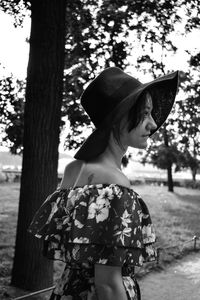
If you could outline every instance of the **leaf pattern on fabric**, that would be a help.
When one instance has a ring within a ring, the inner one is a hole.
[[[156,256],[156,251],[153,246],[155,239],[155,234],[147,206],[138,194],[130,188],[124,187],[117,184],[97,184],[65,189],[58,189],[51,195],[47,199],[37,212],[28,230],[37,237],[44,239],[44,253],[48,258],[61,260],[66,263],[66,267],[62,277],[52,295],[54,295],[54,300],[61,299],[75,299],[77,295],[81,300],[86,296],[85,291],[92,293],[92,288],[94,292],[94,284],[89,284],[89,282],[81,289],[82,283],[75,277],[75,272],[80,268],[79,275],[86,271],[88,280],[93,280],[94,273],[94,264],[101,264],[115,266],[121,266],[124,274],[128,277],[124,279],[124,285],[130,299],[137,300],[137,286],[134,275],[134,266],[141,266],[144,262],[155,260]],[[72,295],[72,298],[66,298],[67,295]],[[69,287],[73,285],[73,292]],[[128,292],[128,285],[132,288]],[[78,290],[80,294],[74,295]],[[62,298],[55,298],[58,296]]]

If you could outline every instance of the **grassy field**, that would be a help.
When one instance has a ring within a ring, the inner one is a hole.
[[[143,198],[149,209],[155,227],[157,238],[156,246],[164,249],[160,251],[159,267],[161,267],[177,258],[181,258],[185,254],[194,249],[194,241],[190,241],[195,235],[200,237],[200,190],[188,189],[181,187],[175,187],[174,193],[168,192],[166,186],[159,187],[159,186],[140,186],[133,187]],[[197,248],[200,249],[200,239],[197,242]],[[146,272],[145,267],[139,271],[142,273]]]
[[[174,193],[168,192],[165,186],[160,187],[158,186],[139,185],[132,188],[142,196],[149,208],[156,231],[157,235],[157,247],[170,247],[167,249],[160,252],[160,266],[164,266],[164,264],[172,261],[176,258],[188,252],[185,248],[192,249],[193,247],[193,242],[189,242],[184,245],[181,244],[191,240],[194,235],[200,236],[200,191],[191,189],[176,187]],[[0,187],[0,266],[0,299],[2,294],[2,293],[6,291],[9,284],[13,258],[16,227],[19,192],[19,183],[11,183],[9,184],[1,184]],[[150,270],[147,268],[142,268],[139,275]],[[55,267],[56,273],[60,270],[58,263]],[[200,240],[197,245],[200,249]]]

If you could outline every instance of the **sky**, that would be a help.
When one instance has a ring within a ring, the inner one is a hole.
[[[1,43],[0,52],[0,76],[4,75],[8,75],[12,74],[19,79],[25,79],[28,61],[29,49],[29,45],[25,40],[29,38],[30,32],[30,17],[26,17],[26,18],[22,27],[15,28],[13,24],[13,17],[0,11],[0,39]],[[178,29],[176,35],[172,36],[173,41],[178,48],[177,54],[167,57],[168,69],[179,70],[187,70],[187,63],[188,57],[184,50],[187,49],[191,51],[195,51],[195,49],[199,49],[200,34],[200,30],[194,30],[193,32],[186,36],[181,35],[182,29]],[[148,74],[145,75],[141,74],[137,74],[139,78],[142,82],[146,82],[152,80],[152,77]],[[136,71],[130,67],[129,71],[134,75]],[[134,59],[131,58],[132,63],[134,63]],[[62,144],[59,148],[62,149]],[[134,55],[135,58],[138,55]],[[61,137],[62,142],[63,144],[63,140]],[[2,150],[1,146],[0,150]]]
[[[1,43],[0,52],[0,61],[1,65],[6,68],[3,71],[4,74],[8,74],[13,73],[17,78],[22,79],[26,78],[26,73],[28,60],[29,50],[29,45],[25,40],[29,38],[30,32],[30,17],[26,17],[24,22],[23,27],[14,28],[13,23],[13,18],[4,12],[0,11],[0,39]],[[181,28],[176,31],[180,33],[172,36],[173,42],[178,48],[177,55],[169,56],[167,60],[169,64],[169,68],[181,70],[185,70],[187,67],[187,61],[188,57],[186,53],[185,54],[185,49],[192,51],[199,48],[200,34],[200,30],[195,30],[186,37],[181,35]],[[149,79],[148,74],[145,78]],[[142,77],[142,75],[139,76]]]
[[[28,60],[29,50],[29,45],[26,41],[30,34],[30,19],[31,18],[27,17],[24,22],[24,26],[16,29],[13,25],[13,18],[10,16],[0,11],[0,39],[1,43],[0,52],[0,61],[1,65],[0,70],[0,74],[8,74],[12,73],[18,78],[23,80],[26,76],[26,72]],[[2,67],[6,69],[2,70]]]

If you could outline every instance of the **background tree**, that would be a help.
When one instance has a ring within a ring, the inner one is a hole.
[[[90,79],[94,78],[94,74],[99,72],[99,66],[106,67],[114,65],[124,69],[129,65],[128,58],[133,55],[134,49],[138,48],[138,43],[140,43],[141,53],[149,51],[153,51],[156,46],[162,44],[162,58],[164,57],[163,53],[170,50],[175,51],[176,49],[169,38],[169,34],[174,31],[174,25],[180,21],[180,17],[177,13],[177,6],[169,2],[160,3],[156,2],[142,1],[137,2],[127,1],[123,2],[119,1],[103,1],[101,5],[96,5],[90,0],[90,4],[87,8],[87,14],[82,13],[83,6],[80,10],[75,10],[75,16],[70,39],[73,43],[73,51],[68,53],[68,64],[76,62],[77,67],[73,67],[73,71],[67,74],[67,82],[70,83],[70,77],[73,73],[73,78],[77,80],[79,96],[83,90],[84,84]],[[81,108],[74,85],[71,87],[68,83],[67,98],[70,102],[67,107],[71,127],[66,138],[65,146],[70,149],[78,147],[85,137],[83,128],[89,127],[92,128],[88,119]],[[141,63],[149,59],[153,63],[151,67],[154,76],[160,75],[163,71],[164,65],[162,61],[159,63],[147,56],[137,57],[138,68],[141,72]],[[167,174],[171,175],[170,180],[172,186],[172,171],[169,165]],[[87,16],[89,23],[79,22],[83,19],[83,15]],[[87,30],[79,27],[87,23]],[[66,69],[72,68],[72,65],[67,65]],[[81,30],[87,34],[80,35]],[[169,24],[169,15],[171,21]],[[70,45],[67,49],[71,49]],[[78,53],[77,57],[74,53]],[[84,73],[84,77],[80,76]]]
[[[185,94],[185,99],[180,99],[178,103],[179,111],[178,126],[178,130],[180,137],[180,148],[183,154],[181,158],[182,158],[182,163],[184,167],[188,167],[191,171],[193,181],[196,182],[196,176],[197,172],[200,167],[200,75],[200,52],[195,55],[191,55],[189,72],[185,73],[182,73],[181,82],[182,88]]]
[[[157,133],[146,154],[143,156],[142,160],[143,164],[147,161],[162,169],[167,169],[167,176],[168,190],[173,192],[173,185],[172,168],[174,164],[174,171],[178,171],[182,168],[187,168],[190,164],[195,170],[197,167],[196,158],[192,159],[190,154],[188,156],[188,151],[183,152],[183,147],[181,148],[177,141],[180,140],[180,135],[183,142],[187,140],[182,137],[187,134],[182,127],[181,130],[180,116],[185,114],[182,110],[183,106],[176,103],[175,106],[175,112],[174,116],[170,115],[170,117],[162,128]],[[169,72],[167,69],[167,62],[165,61],[169,50],[176,52],[177,48],[173,45],[169,34],[173,31],[168,31],[167,27],[168,21],[163,13],[165,21],[166,28],[158,28],[156,24],[154,31],[152,29],[152,41],[148,44],[142,45],[143,50],[144,49],[149,46],[149,54],[145,54],[138,58],[137,60],[140,66],[144,65],[144,72],[152,72],[154,78],[159,75],[163,75]],[[186,32],[189,32],[199,26],[199,7],[197,1],[182,1],[181,9],[177,6],[170,17],[178,19],[184,22]],[[160,58],[157,50],[155,56],[153,52],[156,46],[160,46]],[[180,17],[183,6],[185,11],[185,18]],[[198,105],[193,101],[193,109],[195,112],[198,108]],[[191,112],[189,108],[187,103],[185,103],[185,107]],[[187,147],[193,141],[188,141]],[[189,82],[186,85],[188,89]],[[165,5],[169,5],[167,1]],[[195,124],[197,124],[195,120],[193,119]],[[198,148],[197,143],[195,148]],[[190,112],[190,118],[192,115]]]
[[[68,20],[66,35],[65,58],[65,86],[63,98],[62,116],[68,116],[71,126],[66,138],[65,146],[70,149],[73,149],[80,146],[85,137],[84,135],[86,127],[93,128],[87,116],[83,111],[80,105],[79,98],[85,85],[103,68],[112,65],[130,69],[131,64],[138,67],[139,71],[143,70],[146,73],[152,73],[153,78],[174,70],[166,69],[167,63],[167,58],[170,52],[176,51],[176,48],[171,39],[171,35],[176,32],[176,24],[184,23],[188,31],[190,31],[198,26],[198,1],[186,1],[184,0],[171,2],[171,1],[160,2],[156,1],[140,1],[134,2],[129,0],[123,1],[104,1],[100,2],[92,0],[86,2],[82,0],[76,0],[74,1],[67,1],[66,12],[66,20]]]
[[[138,43],[155,43],[155,36],[154,29],[149,29],[155,21],[157,25],[156,29],[163,28],[164,34],[163,34],[165,41],[167,38],[166,32],[170,33],[173,29],[173,25],[169,25],[167,19],[162,17],[163,12],[171,16],[173,13],[173,21],[178,23],[179,17],[175,15],[175,10],[174,6],[156,2],[142,1],[135,2],[131,1],[103,1],[101,5],[94,1],[90,1],[88,5],[84,5],[82,1],[75,1],[75,4],[79,9],[74,10],[74,15],[73,25],[70,31],[70,37],[67,41],[72,41],[71,45],[67,46],[67,49],[74,49],[67,52],[67,65],[65,65],[67,73],[67,82],[70,82],[69,78],[73,75],[73,78],[77,79],[75,84],[73,80],[73,86],[68,85],[66,103],[67,103],[68,115],[71,125],[71,131],[67,134],[66,146],[70,148],[76,145],[78,148],[84,137],[80,138],[80,125],[83,125],[85,121],[85,116],[81,107],[78,99],[83,90],[84,86],[89,79],[93,79],[94,75],[98,73],[100,69],[114,65],[124,69],[130,64],[128,58],[133,55],[134,49],[138,47]],[[74,123],[74,109],[77,117],[79,112],[79,123]],[[87,25],[87,31],[82,24]],[[165,43],[171,45],[170,40]],[[78,85],[78,90],[73,88]],[[84,12],[83,9],[87,9],[87,13]],[[87,16],[86,21],[83,16]],[[74,107],[70,110],[70,105]],[[82,4],[78,6],[77,2]]]
[[[174,130],[169,129],[170,125],[168,120],[163,126],[162,130],[156,133],[151,142],[144,156],[143,154],[141,160],[142,164],[150,163],[159,168],[167,171],[167,178],[168,190],[172,193],[174,190],[173,171],[180,171],[183,166],[183,160],[181,160],[182,154],[180,150],[176,141],[175,134]]]
[[[176,140],[176,127],[174,126],[176,122],[176,117],[173,117],[172,114],[177,112],[175,106],[170,114],[170,115],[165,123],[157,132],[154,136],[146,152],[143,156],[141,160],[144,165],[146,162],[151,163],[161,169],[165,169],[167,172],[167,182],[169,192],[174,192],[173,171],[173,165],[176,165],[176,170],[180,169],[179,168],[179,162],[178,157],[180,154],[177,147]],[[155,47],[155,41],[160,41],[161,50],[160,57],[156,57],[148,55],[142,55],[138,58],[138,62],[141,66],[146,65],[144,71],[147,72],[147,64],[149,67],[149,72],[152,73],[153,77],[162,76],[168,73],[169,71],[165,65],[164,60],[165,54],[168,47],[170,44],[171,51],[176,52],[177,48],[173,45],[171,41],[168,41],[168,34],[166,40],[162,36],[166,34],[166,30],[162,30],[160,31],[156,30],[152,41],[150,47],[152,52]]]
[[[68,51],[67,61],[69,64],[73,61],[73,65],[66,65],[66,71],[73,67],[73,71],[69,71],[66,78],[68,84],[71,80],[72,86],[68,85],[66,96],[67,111],[71,126],[66,138],[65,146],[70,149],[78,147],[85,137],[84,135],[85,131],[88,127],[92,129],[90,122],[80,106],[79,97],[83,90],[84,86],[89,79],[93,79],[95,74],[99,72],[99,66],[104,67],[115,65],[125,69],[129,64],[129,56],[134,57],[135,49],[139,49],[141,54],[137,56],[137,65],[139,72],[143,68],[144,72],[152,73],[153,78],[167,73],[174,70],[167,69],[167,58],[170,52],[174,53],[177,49],[171,39],[171,34],[176,31],[176,24],[184,22],[188,32],[198,26],[198,7],[198,1],[188,1],[176,2],[166,1],[162,3],[154,1],[141,1],[137,2],[127,1],[123,2],[119,1],[103,1],[101,6],[91,0],[89,6],[84,6],[82,1],[77,1],[83,5],[74,11],[74,17],[73,26],[71,29],[71,37],[69,40],[73,41],[73,51]],[[155,163],[155,158],[161,155],[163,163],[161,168],[166,168],[168,179],[168,189],[173,192],[172,166],[175,165],[175,170],[180,170],[180,161],[177,156],[180,158],[180,149],[177,149],[176,141],[177,137],[176,126],[170,126],[170,133],[163,128],[159,132],[163,147],[158,148],[158,144],[154,147],[154,151],[160,150],[155,154],[153,162]],[[175,125],[177,118],[172,118],[166,125]],[[170,161],[168,153],[172,153]],[[183,8],[185,12],[184,18],[182,12]],[[72,44],[66,48],[72,49]],[[160,162],[157,162],[157,166],[161,166]],[[86,16],[87,22],[84,18],[83,15]],[[86,14],[84,9],[88,9]],[[83,24],[88,25],[83,28]],[[82,9],[85,13],[81,13]],[[80,34],[81,30],[84,34]]]

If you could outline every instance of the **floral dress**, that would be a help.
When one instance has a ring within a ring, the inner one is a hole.
[[[122,277],[128,300],[140,300],[140,291],[134,273],[134,266],[142,266],[143,262],[155,260],[156,255],[156,251],[152,245],[155,241],[155,235],[148,209],[146,205],[139,195],[131,189],[117,184],[95,184],[79,187],[64,189],[59,189],[49,196],[36,214],[28,230],[37,237],[44,239],[44,255],[51,259],[64,261],[66,264],[65,269],[52,294],[49,300],[81,300],[85,299],[97,300],[94,281],[94,264],[99,264],[113,266],[120,266],[122,269]]]

